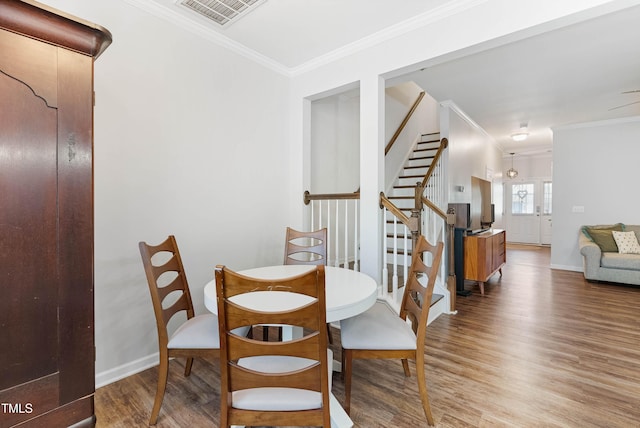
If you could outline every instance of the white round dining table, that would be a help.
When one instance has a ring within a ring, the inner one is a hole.
[[[330,323],[358,315],[373,306],[377,297],[377,284],[375,280],[366,274],[357,271],[331,266],[325,266],[326,321]],[[238,271],[242,275],[263,279],[276,279],[294,276],[307,272],[315,268],[315,266],[305,265],[275,265]],[[215,279],[204,285],[204,304],[209,311],[217,314],[217,307],[216,284]],[[278,308],[272,306],[273,302],[264,295],[259,299],[260,304],[254,307],[266,310],[273,310]]]

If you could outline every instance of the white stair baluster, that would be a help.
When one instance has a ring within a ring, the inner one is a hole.
[[[345,206],[344,217],[345,218],[344,223],[344,268],[349,269],[348,263],[349,263],[348,251],[348,247],[349,217],[348,206],[349,200],[345,200],[344,208]]]
[[[404,227],[404,240],[403,244],[404,246],[403,279],[403,285],[406,285],[408,277],[408,269],[409,261],[408,252],[408,234],[409,228],[405,226]]]
[[[339,213],[339,200],[335,200],[335,219],[334,223],[335,231],[335,246],[334,265],[335,267],[339,267]]]
[[[397,217],[393,214],[393,265],[392,288],[392,297],[394,304],[396,301],[398,286],[398,276],[397,272],[398,256],[398,250],[397,246],[398,242],[397,229]]]
[[[386,223],[388,212],[386,208],[384,208],[382,221],[383,243],[383,261],[382,284],[382,288],[379,292],[377,296],[382,297],[383,293],[386,293],[388,289],[388,274],[389,276],[388,267],[388,250],[387,229],[387,225]]]
[[[326,223],[323,227],[327,227],[327,244],[326,242],[327,250],[327,265],[329,265],[330,255],[331,249],[330,245],[331,239],[330,235],[331,221],[331,217],[330,210],[331,200],[327,200],[326,209]]]
[[[359,271],[359,247],[358,220],[359,210],[358,211],[359,204],[359,199],[354,199],[354,264],[353,271]]]

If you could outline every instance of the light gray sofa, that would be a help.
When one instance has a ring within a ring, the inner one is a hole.
[[[602,252],[601,247],[585,234],[584,226],[579,233],[579,249],[583,257],[585,278],[590,281],[603,281],[636,285],[640,285],[640,254],[620,254],[617,252]],[[640,243],[640,225],[624,225],[624,231],[634,231]]]

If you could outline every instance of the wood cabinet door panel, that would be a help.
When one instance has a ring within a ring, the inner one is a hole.
[[[50,107],[21,81],[0,72],[0,111],[0,179],[0,264],[2,270],[3,296],[0,312],[0,349],[13,351],[0,353],[0,390],[57,372],[58,337],[57,226],[57,110]],[[20,125],[24,117],[31,118],[29,126]]]

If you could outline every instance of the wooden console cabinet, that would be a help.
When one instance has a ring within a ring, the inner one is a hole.
[[[469,280],[478,281],[482,295],[484,293],[484,283],[493,275],[499,271],[502,275],[502,267],[506,262],[506,238],[504,230],[493,229],[489,231],[474,235],[464,237],[464,278]]]
[[[0,307],[0,427],[58,427],[94,425],[95,369],[93,267],[93,61],[111,44],[111,34],[103,28],[63,14],[34,1],[0,0],[0,283],[2,294]]]

